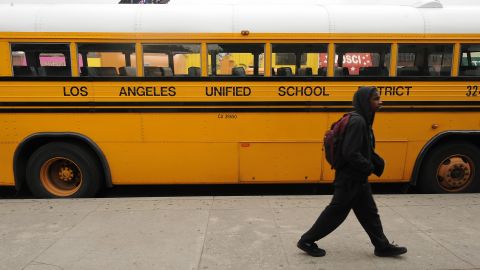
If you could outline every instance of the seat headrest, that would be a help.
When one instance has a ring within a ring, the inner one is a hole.
[[[197,77],[201,76],[201,68],[199,67],[195,67],[193,66],[188,68],[188,75],[192,77]]]
[[[98,77],[113,77],[118,76],[117,69],[114,67],[82,67],[81,70],[81,76]]]
[[[120,66],[119,71],[120,76],[123,76],[136,77],[136,68],[134,67],[121,67]]]
[[[232,76],[244,76],[246,75],[245,70],[243,67],[233,67],[232,70]]]
[[[281,68],[277,68],[277,76],[293,76],[293,73],[291,67],[279,67]]]

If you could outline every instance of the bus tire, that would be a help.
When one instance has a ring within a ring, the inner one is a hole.
[[[420,175],[419,184],[420,190],[425,193],[462,193],[475,192],[480,190],[480,153],[477,147],[471,144],[465,143],[448,143],[435,147],[432,151],[428,153],[422,165],[422,170]]]
[[[69,198],[92,197],[96,195],[101,186],[101,170],[97,158],[88,149],[72,143],[60,142],[49,143],[37,149],[30,157],[27,163],[26,170],[26,176],[27,184],[34,196],[44,198]]]

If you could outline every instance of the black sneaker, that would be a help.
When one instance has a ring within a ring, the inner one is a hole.
[[[297,243],[297,247],[305,252],[309,255],[315,257],[321,257],[326,255],[326,251],[318,247],[316,243],[310,243],[299,240]]]
[[[407,248],[405,247],[401,247],[397,245],[392,242],[392,244],[389,243],[387,246],[381,249],[379,249],[375,248],[374,254],[377,256],[382,257],[392,257],[404,254],[407,252]]]

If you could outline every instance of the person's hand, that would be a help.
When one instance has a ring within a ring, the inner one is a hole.
[[[385,163],[383,159],[378,155],[375,153],[373,153],[372,158],[373,168],[374,166],[372,173],[379,177],[383,174],[383,172],[385,167]]]

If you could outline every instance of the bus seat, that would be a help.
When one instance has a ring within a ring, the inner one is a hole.
[[[159,67],[150,66],[146,67],[148,66],[144,67],[144,76],[147,77],[160,77],[164,75]]]
[[[297,74],[295,75],[300,76],[312,76],[313,72],[312,73],[312,68],[310,67],[306,67],[304,68],[298,68],[297,70]]]
[[[98,77],[113,77],[118,76],[117,71],[115,67],[82,67],[81,70],[81,76]]]
[[[160,71],[161,70],[163,76],[166,77],[170,77],[174,76],[172,69],[169,67],[160,67]]]
[[[349,72],[347,67],[336,67],[334,72],[334,76],[337,77],[345,77],[349,76]]]
[[[318,76],[327,76],[327,68],[325,67],[319,67],[318,70]]]
[[[384,67],[360,67],[359,70],[359,76],[388,76],[388,70]]]
[[[193,66],[188,68],[188,76],[195,77],[200,77],[201,75],[201,68],[199,67],[195,67]]]
[[[271,76],[276,76],[276,72],[275,68],[272,67]]]
[[[37,76],[37,73],[34,67],[28,66],[13,66],[13,73],[14,77],[24,77]]]
[[[475,69],[470,69],[472,68],[461,70],[460,75],[461,76],[480,76],[480,67],[476,67]]]
[[[44,67],[39,67],[37,68],[38,76],[51,77],[70,77],[72,76],[70,67],[62,66],[42,66]]]
[[[402,67],[404,68],[399,68],[397,71],[397,76],[421,76],[421,73],[418,67]]]
[[[129,67],[121,67],[119,68],[119,72],[120,76],[136,77],[136,69],[135,67],[131,67],[127,66]]]
[[[232,76],[244,76],[246,75],[245,70],[243,67],[233,67],[232,70]]]
[[[285,76],[290,77],[288,76],[293,76],[293,73],[291,68],[289,67],[281,67],[277,68],[277,76]]]
[[[428,70],[427,76],[439,76],[439,72],[436,71],[434,67],[430,66],[429,65]]]

